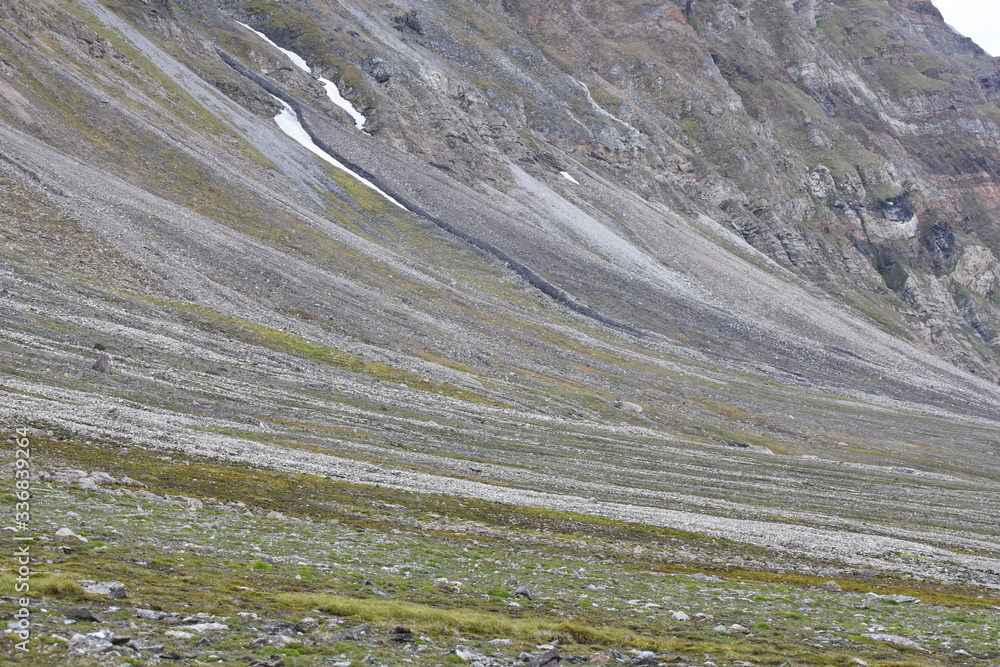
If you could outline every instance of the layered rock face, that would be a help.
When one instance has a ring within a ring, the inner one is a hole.
[[[874,304],[883,325],[962,367],[998,379],[997,350],[982,334],[983,323],[997,323],[996,294],[988,285],[996,268],[977,248],[996,244],[997,121],[998,63],[948,27],[930,2],[632,2],[602,3],[513,1],[472,8],[464,3],[427,3],[412,11],[422,19],[420,32],[396,24],[396,38],[422,57],[378,64],[385,75],[364,90],[376,100],[374,132],[411,151],[433,155],[429,162],[466,181],[502,186],[512,180],[503,157],[540,172],[559,170],[565,155],[664,205],[718,219],[777,262],[849,304]]]

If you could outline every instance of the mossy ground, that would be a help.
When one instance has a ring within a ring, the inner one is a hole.
[[[455,647],[511,662],[520,651],[537,652],[536,646],[557,641],[564,656],[588,657],[598,651],[654,650],[664,659],[692,665],[846,665],[855,657],[873,665],[967,664],[960,648],[988,662],[996,657],[1000,601],[979,591],[917,584],[870,572],[834,576],[845,592],[831,592],[819,586],[830,578],[814,574],[820,563],[799,563],[765,572],[733,567],[734,559],[754,555],[746,546],[700,535],[585,516],[390,489],[131,450],[68,438],[34,442],[35,462],[43,469],[81,468],[134,478],[168,501],[149,501],[119,492],[89,493],[61,483],[34,482],[32,542],[32,654],[20,657],[8,640],[1,650],[11,665],[97,664],[96,659],[68,651],[62,638],[106,628],[195,663],[240,664],[279,653],[293,667],[369,658],[376,664],[455,662]],[[229,630],[189,636],[166,634],[183,627],[137,618],[135,608],[223,619]],[[116,603],[80,590],[77,579],[125,582],[129,597]],[[295,623],[307,616],[318,618],[320,629],[304,633],[285,630],[288,642],[262,628],[276,619]],[[864,604],[861,592],[913,594],[920,604]],[[99,613],[104,623],[78,621],[66,627],[60,613],[81,605]],[[921,643],[927,650],[906,649],[864,636],[879,633],[903,635]],[[335,631],[370,622],[373,634],[357,640],[336,638]],[[8,470],[1,481],[5,514],[13,509],[13,474]],[[0,585],[10,595],[17,563],[6,560]],[[510,575],[532,590],[532,600],[511,597]],[[407,645],[392,641],[392,629],[399,624],[414,632]],[[59,527],[69,527],[87,540],[54,537]],[[204,506],[193,510],[182,497],[199,499]],[[12,554],[11,533],[4,533],[4,551]],[[674,610],[685,611],[693,620],[673,620]],[[747,631],[717,630],[737,623]]]

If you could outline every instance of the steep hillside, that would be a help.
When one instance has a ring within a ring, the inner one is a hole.
[[[743,548],[756,553],[754,572],[842,566],[995,599],[1000,577],[996,521],[1000,475],[1000,175],[1000,63],[949,29],[930,3],[916,0],[615,2],[426,0],[407,3],[251,0],[0,0],[0,418],[8,431],[30,427],[38,465],[125,474],[175,494],[181,486],[251,466],[266,477],[326,494],[340,481],[358,498],[377,487],[462,514],[442,493],[495,509],[513,505],[579,514],[585,535],[617,520],[727,540],[723,564]],[[264,489],[250,494],[214,481],[184,493],[269,507]],[[155,467],[169,455],[170,475]]]

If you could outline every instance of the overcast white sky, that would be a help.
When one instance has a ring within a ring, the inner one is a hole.
[[[932,0],[934,5],[939,9],[947,23],[960,33],[971,38],[976,43],[993,56],[1000,56],[1000,0]]]

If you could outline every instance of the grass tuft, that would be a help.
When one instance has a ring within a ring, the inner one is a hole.
[[[444,609],[396,600],[359,599],[325,594],[283,594],[278,597],[278,602],[287,606],[313,609],[370,622],[403,623],[414,624],[423,630],[439,634],[457,634],[484,637],[507,637],[515,639],[558,640],[563,643],[608,646],[652,646],[653,640],[626,629],[611,627],[598,628],[578,622],[556,621],[534,618],[514,618],[501,614],[457,608]]]

